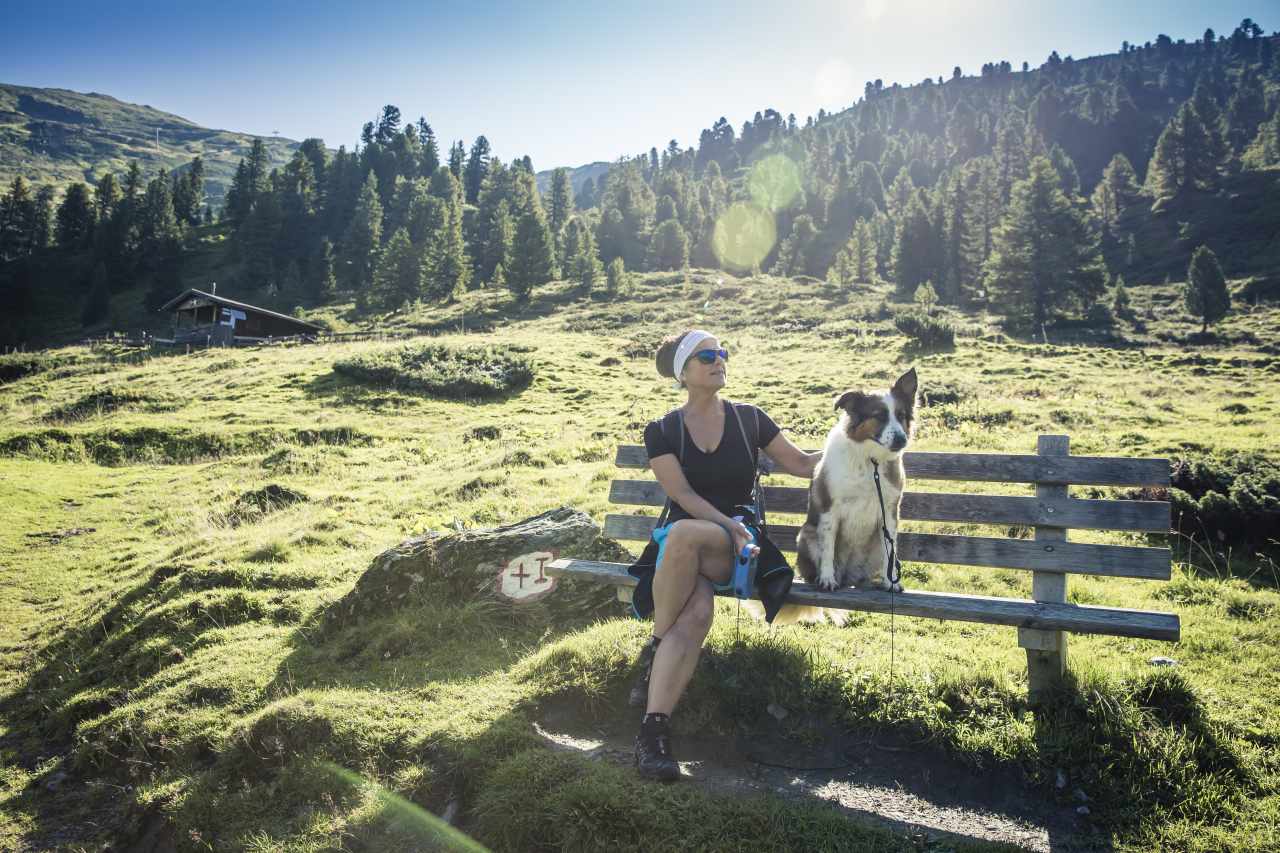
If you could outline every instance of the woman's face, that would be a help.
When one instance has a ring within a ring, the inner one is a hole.
[[[718,356],[711,365],[703,364],[695,355],[691,355],[685,364],[682,377],[687,387],[694,387],[715,390],[723,387],[726,383],[726,362]],[[717,350],[721,348],[717,338],[713,336],[704,339],[695,347],[694,353],[708,349]]]

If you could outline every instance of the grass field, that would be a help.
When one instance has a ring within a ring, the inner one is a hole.
[[[432,344],[506,344],[527,355],[536,373],[528,388],[484,402],[446,399],[359,383],[333,371],[335,361],[397,345],[373,343],[211,351],[137,358],[107,350],[61,349],[48,368],[0,386],[0,850],[429,850],[430,830],[420,811],[455,812],[460,829],[493,849],[1005,849],[982,841],[934,840],[851,820],[818,797],[743,797],[696,785],[641,784],[630,768],[549,747],[533,724],[568,706],[583,727],[636,716],[625,700],[646,625],[624,617],[620,605],[551,624],[513,617],[482,600],[428,595],[362,623],[326,629],[324,613],[347,594],[375,555],[414,533],[497,525],[570,504],[603,521],[615,445],[639,442],[642,425],[680,402],[653,371],[654,343],[687,324],[711,328],[732,352],[727,396],[759,403],[804,448],[820,446],[839,389],[881,386],[914,363],[924,396],[915,449],[1034,452],[1036,434],[1069,433],[1072,453],[1168,457],[1250,449],[1278,459],[1280,309],[1265,305],[1237,309],[1208,343],[1194,344],[1174,286],[1132,288],[1142,328],[1040,343],[1006,337],[988,316],[960,316],[954,352],[915,353],[889,323],[883,286],[842,294],[803,281],[746,280],[700,272],[646,276],[615,302],[577,300],[560,284],[541,289],[520,309],[503,294],[471,293],[459,306],[417,309],[386,323],[435,333]],[[895,628],[896,690],[889,683],[888,617],[857,614],[847,627],[735,625],[732,603],[723,602],[694,682],[676,715],[676,746],[748,732],[808,745],[834,727],[920,745],[966,771],[1017,780],[1026,797],[1087,814],[1054,849],[1280,850],[1280,571],[1268,553],[1179,543],[1171,582],[1071,577],[1071,601],[1178,612],[1181,643],[1073,636],[1071,683],[1049,711],[1026,706],[1025,657],[1011,628],[897,618]],[[903,579],[910,588],[1028,597],[1028,573],[910,564]],[[274,484],[297,493],[287,507],[246,514],[244,495]],[[1145,537],[1080,533],[1080,541],[1145,542]],[[1152,667],[1156,654],[1177,659],[1176,667]],[[957,524],[915,528],[968,533]]]

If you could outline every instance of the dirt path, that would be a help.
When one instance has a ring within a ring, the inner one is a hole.
[[[749,742],[725,737],[676,738],[675,748],[685,779],[722,792],[761,793],[830,804],[857,821],[874,823],[925,844],[961,839],[1008,843],[1038,853],[1081,853],[1111,850],[1110,840],[1095,833],[1086,820],[1071,807],[1055,805],[1035,796],[1009,770],[976,771],[958,764],[936,748],[832,731],[823,742],[803,747],[776,737],[755,737]],[[545,708],[534,729],[551,747],[626,766],[632,766],[632,727],[583,726],[572,708]]]

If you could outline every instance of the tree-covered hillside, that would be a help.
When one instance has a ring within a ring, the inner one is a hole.
[[[1247,18],[1229,35],[1122,45],[1119,53],[1078,60],[1055,52],[1037,69],[994,60],[967,77],[963,69],[907,87],[872,81],[850,109],[800,120],[768,108],[736,129],[721,117],[689,148],[677,142],[619,161],[597,176],[557,168],[540,189],[528,156],[503,164],[485,136],[442,146],[425,117],[409,122],[393,104],[364,127],[356,150],[331,153],[320,139],[307,139],[279,169],[261,139],[237,165],[216,226],[187,213],[208,201],[186,172],[142,181],[101,176],[94,187],[73,185],[55,211],[53,192],[12,182],[0,206],[0,298],[5,308],[3,342],[49,340],[44,309],[79,314],[87,326],[107,321],[122,292],[147,294],[130,305],[154,308],[195,276],[216,278],[234,296],[297,311],[338,299],[354,304],[353,320],[419,303],[449,302],[469,288],[508,287],[520,298],[557,277],[577,281],[583,293],[619,285],[626,273],[695,267],[825,278],[844,288],[882,279],[895,283],[901,295],[1005,314],[1011,330],[1052,327],[1057,322],[1106,321],[1123,302],[1123,286],[1183,278],[1193,251],[1207,245],[1227,277],[1267,276],[1280,259],[1280,202],[1274,189],[1280,156],[1280,68],[1276,40]]]

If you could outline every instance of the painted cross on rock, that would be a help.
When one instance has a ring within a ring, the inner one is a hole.
[[[540,597],[553,589],[555,585],[555,579],[545,573],[545,566],[556,559],[554,552],[548,551],[536,551],[520,555],[508,562],[499,575],[498,584],[499,592],[507,597],[517,601],[526,601]]]

